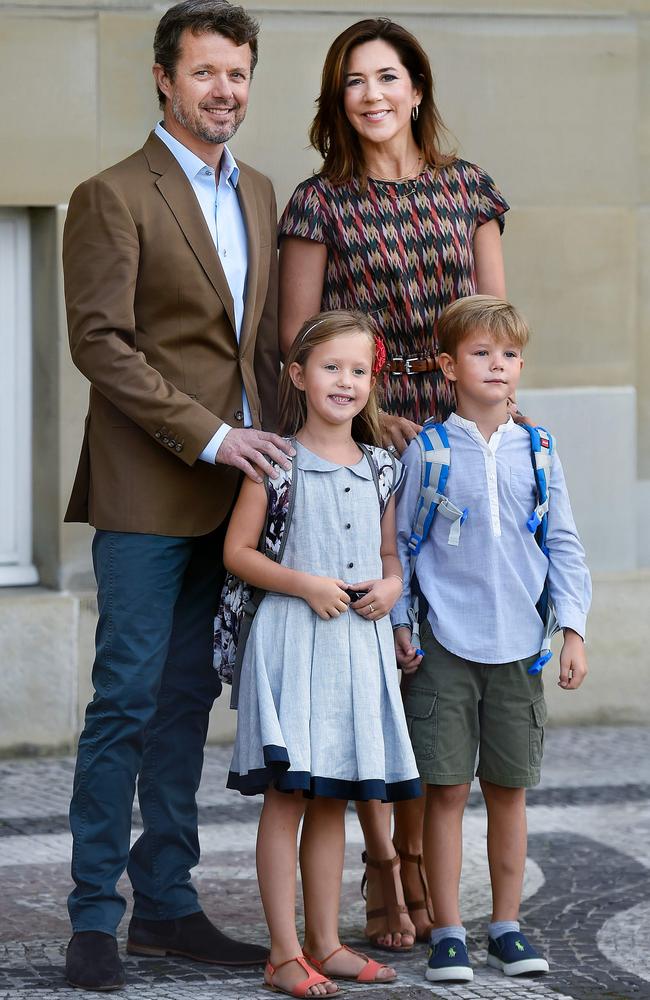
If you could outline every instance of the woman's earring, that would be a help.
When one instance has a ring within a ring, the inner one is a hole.
[[[414,105],[416,106],[413,106],[411,115],[414,122],[418,120],[419,114],[419,105]]]

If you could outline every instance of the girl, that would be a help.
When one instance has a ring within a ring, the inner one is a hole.
[[[379,434],[374,385],[383,357],[370,322],[361,312],[325,312],[304,324],[286,358],[279,391],[284,433],[296,438],[292,481],[295,503],[281,565],[257,550],[267,511],[265,486],[245,480],[230,522],[223,555],[228,570],[267,592],[253,622],[242,667],[237,733],[228,786],[247,794],[265,793],[257,841],[257,865],[260,891],[272,941],[265,984],[296,997],[337,994],[332,977],[377,983],[395,979],[395,970],[348,949],[338,939],[338,911],[344,852],[344,818],[347,799],[392,801],[420,795],[420,786],[400,699],[389,612],[402,590],[401,568],[396,552],[393,497],[402,467],[378,446]],[[301,951],[295,924],[297,831],[304,813],[300,852],[305,918],[305,943]],[[381,516],[381,496],[387,501]]]

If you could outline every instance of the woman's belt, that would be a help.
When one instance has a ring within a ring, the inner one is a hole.
[[[430,355],[413,355],[408,357],[400,356],[396,356],[390,359],[388,369],[390,375],[395,376],[423,374],[434,371],[437,367],[437,362],[436,358]]]

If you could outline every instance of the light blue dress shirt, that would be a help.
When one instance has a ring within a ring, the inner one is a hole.
[[[584,637],[591,596],[591,583],[583,549],[575,526],[559,456],[554,452],[551,471],[547,544],[550,556],[545,556],[525,524],[537,503],[529,433],[509,419],[486,442],[475,424],[453,413],[445,423],[451,450],[450,470],[445,493],[458,507],[470,510],[461,530],[459,546],[448,545],[449,521],[437,515],[417,560],[417,580],[429,606],[428,618],[435,638],[449,651],[469,661],[499,664],[539,654],[543,635],[543,625],[535,607],[548,574],[549,589],[561,628],[570,627]],[[405,583],[404,592],[391,613],[392,624],[408,622],[407,611],[411,603],[408,541],[420,486],[420,449],[413,441],[401,459],[406,467],[406,480],[397,502],[398,549]]]
[[[168,132],[160,122],[156,125],[155,133],[175,157],[190,183],[198,201],[218,254],[233,299],[236,337],[240,339],[245,300],[247,271],[247,236],[242,212],[236,190],[239,177],[239,169],[228,147],[224,146],[220,166],[219,182],[215,185],[215,169],[204,162]],[[231,427],[224,422],[198,458],[213,464],[219,447]],[[246,391],[242,388],[242,406],[244,427],[253,425]]]

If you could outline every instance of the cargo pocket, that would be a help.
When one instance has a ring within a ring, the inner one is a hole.
[[[530,735],[529,758],[531,767],[537,768],[541,765],[543,753],[544,733],[544,725],[547,720],[547,707],[543,695],[531,703]]]
[[[438,697],[437,692],[424,687],[410,684],[404,706],[408,729],[416,760],[430,760],[435,756],[437,743],[438,713]]]

